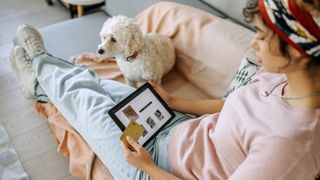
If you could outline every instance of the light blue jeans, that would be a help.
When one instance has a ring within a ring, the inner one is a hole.
[[[36,74],[39,85],[36,90],[36,95],[41,99],[48,97],[51,101],[67,120],[77,131],[80,134],[106,166],[114,178],[122,180],[127,179],[151,179],[146,174],[129,164],[125,161],[122,149],[121,142],[119,138],[122,132],[109,116],[107,111],[110,109],[124,98],[134,91],[135,89],[131,87],[112,80],[100,80],[96,73],[84,67],[75,66],[61,59],[52,56],[48,54],[41,54],[33,59],[33,69]],[[146,147],[152,156],[156,164],[168,171],[171,171],[167,160],[168,154],[168,145],[170,137],[170,130],[175,126],[187,120],[191,119],[191,117],[179,112],[175,112],[176,117],[169,123],[162,130]]]

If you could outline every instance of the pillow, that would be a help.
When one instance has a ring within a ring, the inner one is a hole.
[[[247,0],[206,0],[199,0],[205,2],[210,5],[216,9],[220,12],[227,15],[229,17],[239,23],[249,28],[253,29],[253,27],[249,26],[252,24],[247,24],[249,23],[245,22],[242,10],[245,7]]]
[[[230,84],[226,90],[224,94],[224,98],[226,98],[235,90],[240,87],[251,83],[252,78],[256,73],[258,69],[260,69],[261,66],[253,63],[246,58],[245,58],[241,60],[241,63],[238,70],[234,76],[233,79]]]
[[[135,17],[135,21],[140,27],[144,33],[149,32],[158,33],[169,36],[173,41],[176,48],[176,64],[177,68],[185,78],[206,94],[209,98],[222,98],[225,90],[230,82],[240,63],[240,61],[250,49],[250,42],[254,35],[252,31],[244,27],[227,20],[218,17],[214,15],[192,7],[170,2],[157,3],[143,11]]]
[[[168,0],[108,0],[105,7],[105,12],[111,16],[122,15],[124,15],[129,17],[133,17],[139,13],[146,8],[152,5],[153,4],[160,2],[166,1]],[[223,15],[214,9],[210,7],[205,3],[195,0],[169,0],[171,1],[179,3],[186,4],[193,7],[215,14],[219,16],[223,16]]]

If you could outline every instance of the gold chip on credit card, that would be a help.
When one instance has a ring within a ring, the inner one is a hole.
[[[140,125],[134,120],[131,120],[130,122],[120,137],[120,139],[127,147],[131,147],[132,148],[128,143],[126,139],[126,136],[129,136],[133,138],[133,140],[138,141],[138,140],[142,135],[144,131],[144,128]]]

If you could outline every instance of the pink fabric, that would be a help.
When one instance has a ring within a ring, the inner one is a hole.
[[[244,180],[283,179],[297,180],[306,179],[313,179],[319,170],[320,160],[320,109],[306,109],[291,106],[277,96],[271,95],[266,97],[262,96],[262,92],[267,91],[272,91],[272,94],[280,94],[284,86],[285,77],[274,74],[262,73],[256,76],[255,82],[247,87],[242,87],[229,96],[221,113],[207,116],[188,122],[181,124],[174,129],[169,147],[169,163],[174,174],[184,179],[246,179]]]

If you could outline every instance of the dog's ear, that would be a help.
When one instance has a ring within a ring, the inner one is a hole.
[[[124,54],[126,58],[130,57],[134,55],[134,53],[138,52],[143,46],[144,45],[144,41],[142,33],[138,27],[133,26],[134,30],[132,29],[134,31],[130,31],[133,32],[129,34],[125,42],[125,45]]]

